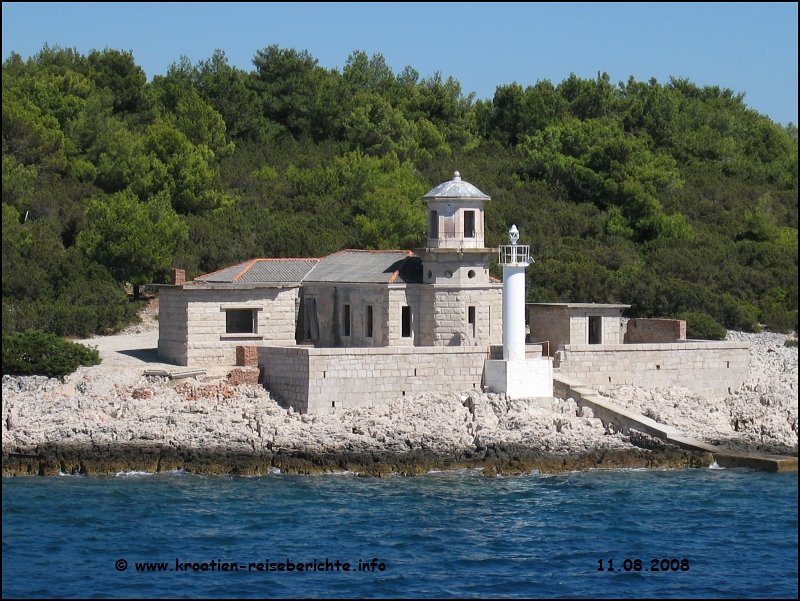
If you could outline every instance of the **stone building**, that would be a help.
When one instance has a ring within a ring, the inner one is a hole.
[[[345,250],[322,258],[254,259],[185,282],[182,270],[175,270],[173,284],[160,286],[159,354],[164,361],[186,366],[234,365],[239,357],[256,357],[263,382],[278,399],[304,413],[326,413],[341,407],[372,406],[408,394],[481,388],[488,384],[486,365],[507,358],[504,351],[497,355],[508,334],[503,332],[503,283],[489,277],[489,262],[496,250],[484,246],[484,205],[490,198],[456,174],[427,193],[428,223],[427,246],[414,252]],[[544,355],[543,363],[529,362],[542,377],[552,377],[553,364],[563,374],[597,387],[626,383],[647,386],[683,385],[718,397],[741,385],[747,375],[747,345],[719,342],[685,341],[685,326],[670,320],[640,320],[626,332],[620,314],[626,306],[581,303],[530,304],[519,315],[520,328],[528,323],[527,347],[522,342],[522,362]]]
[[[415,252],[346,250],[321,258],[285,259],[255,259],[184,282],[178,270],[173,285],[161,285],[159,354],[165,361],[188,366],[235,363],[237,346],[257,346],[266,384],[280,397],[303,412],[330,407],[335,390],[341,397],[339,406],[370,404],[384,396],[431,390],[480,388],[483,365],[491,346],[502,343],[502,284],[489,277],[489,261],[494,251],[484,246],[484,203],[490,198],[457,174],[425,195],[429,227],[426,248]],[[313,381],[316,373],[325,381],[315,388]],[[371,362],[381,363],[382,369],[367,366]],[[449,374],[438,382],[432,380],[436,375]]]
[[[580,344],[616,344],[622,342],[622,311],[631,305],[618,304],[571,303],[529,303],[526,307],[527,313],[526,320],[529,330],[528,343],[548,343],[543,352],[552,356],[561,346]]]

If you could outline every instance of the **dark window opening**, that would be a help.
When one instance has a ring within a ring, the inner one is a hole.
[[[351,337],[351,306],[348,304],[343,305],[342,328],[342,335],[345,337]]]
[[[226,334],[251,334],[256,333],[256,323],[255,319],[256,311],[249,309],[228,309],[226,312]]]
[[[464,238],[475,238],[475,211],[468,210],[464,212]]]
[[[410,338],[412,334],[411,306],[403,306],[401,313],[401,336],[405,338]]]
[[[304,299],[304,339],[315,341],[319,339],[319,329],[316,302],[315,298],[311,297]]]
[[[438,211],[429,211],[429,238],[433,239],[438,238],[439,234],[438,219]]]
[[[468,329],[472,338],[474,338],[476,334],[476,306],[468,306]]]
[[[588,340],[589,344],[602,344],[602,335],[601,322],[602,318],[599,316],[589,316],[589,333]]]
[[[373,305],[367,305],[365,315],[365,338],[373,338],[373,327],[374,323],[373,312]]]

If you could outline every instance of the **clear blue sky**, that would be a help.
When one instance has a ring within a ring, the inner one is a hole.
[[[497,86],[516,81],[524,86],[546,78],[557,84],[573,72],[582,77],[595,77],[598,71],[608,72],[614,82],[633,77],[646,81],[653,77],[664,83],[671,76],[688,78],[699,85],[717,85],[745,93],[747,105],[781,123],[798,122],[798,3],[572,4],[405,4],[91,3],[2,3],[2,48],[4,61],[13,50],[27,59],[46,43],[88,52],[91,48],[130,50],[149,77],[163,73],[184,54],[194,63],[210,57],[216,48],[224,50],[231,64],[250,71],[254,52],[272,44],[309,51],[325,68],[341,68],[353,49],[382,54],[396,74],[409,64],[425,77],[438,70],[459,80],[465,93],[476,91],[477,98],[491,98]]]

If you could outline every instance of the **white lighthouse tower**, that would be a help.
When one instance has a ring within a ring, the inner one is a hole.
[[[499,262],[503,269],[503,360],[487,360],[485,366],[485,384],[491,392],[504,392],[509,398],[534,398],[547,402],[551,401],[553,396],[553,381],[552,364],[549,357],[527,358],[525,342],[525,270],[531,263],[529,246],[518,244],[519,232],[515,224],[509,231],[509,244],[500,246],[499,251]]]

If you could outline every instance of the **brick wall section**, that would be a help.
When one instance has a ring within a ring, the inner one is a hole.
[[[624,344],[649,343],[668,343],[686,339],[686,320],[657,319],[632,319],[628,319],[627,328],[624,337]]]
[[[246,367],[244,368],[235,368],[227,375],[228,383],[233,386],[244,385],[256,385],[260,383],[261,379],[261,370],[257,367]],[[254,349],[257,347],[250,347]]]
[[[749,344],[736,342],[689,342],[683,343],[596,345],[567,345],[557,355],[555,365],[559,373],[569,378],[573,378],[600,390],[610,386],[625,384],[648,388],[671,387],[685,387],[700,395],[710,398],[723,398],[738,389],[747,378],[749,369]]]
[[[339,408],[368,407],[379,405],[405,395],[413,395],[427,392],[481,389],[484,363],[488,355],[486,347],[388,347],[367,349],[361,348],[259,347],[259,364],[263,374],[263,382],[273,396],[303,413],[326,414]]]
[[[176,268],[172,270],[172,285],[182,285],[186,282],[185,275],[185,270]]]
[[[253,346],[236,346],[236,366],[258,366],[258,358],[257,347]]]

